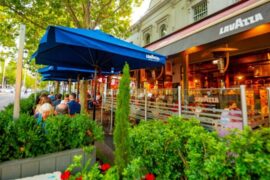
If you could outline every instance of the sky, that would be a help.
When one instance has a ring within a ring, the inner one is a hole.
[[[132,24],[133,24],[137,21],[144,15],[148,8],[151,0],[143,0],[143,1],[140,7],[133,8],[133,12],[131,16],[132,21],[131,19]]]

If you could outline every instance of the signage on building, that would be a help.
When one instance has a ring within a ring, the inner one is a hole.
[[[236,21],[231,24],[227,25],[220,28],[219,35],[223,35],[224,34],[238,29],[244,27],[248,26],[257,22],[262,21],[264,20],[263,15],[260,13],[256,13],[258,14],[255,14],[246,18],[239,18],[235,20]]]
[[[206,96],[202,97],[195,97],[195,102],[202,103],[219,103],[219,101],[218,97],[211,97]]]

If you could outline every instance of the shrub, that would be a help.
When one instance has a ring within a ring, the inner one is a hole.
[[[270,128],[264,128],[257,130],[252,130],[249,128],[247,128],[243,131],[235,131],[225,137],[224,141],[228,147],[228,155],[230,162],[230,168],[232,171],[233,176],[242,179],[270,179]]]
[[[1,145],[0,152],[0,162],[3,161],[11,159],[14,155],[14,150],[12,146],[11,145],[15,143],[14,140],[13,136],[15,132],[14,129],[14,123],[12,117],[12,111],[9,109],[0,112],[0,147]]]
[[[8,160],[32,157],[43,154],[65,150],[73,148],[82,148],[80,147],[91,145],[94,141],[103,139],[103,132],[101,127],[97,125],[95,121],[90,120],[86,115],[76,115],[75,117],[63,116],[51,116],[44,122],[45,126],[42,124],[37,124],[37,120],[31,116],[27,114],[21,114],[17,121],[13,121],[12,116],[10,109],[0,113],[0,141],[1,145],[0,152],[0,162]]]
[[[129,68],[128,64],[125,64],[123,71],[123,75],[121,79],[119,89],[119,93],[117,97],[117,104],[115,122],[114,138],[115,150],[115,165],[116,165],[119,176],[121,177],[124,168],[126,167],[130,160],[130,154],[131,148],[130,150],[129,129],[130,126],[129,121],[129,115],[130,107],[129,109],[130,90],[129,85],[130,87],[130,81]]]
[[[47,145],[46,144],[46,139],[45,135],[42,130],[42,126],[37,124],[37,120],[33,117],[28,115],[29,114],[21,114],[19,118],[14,123],[14,129],[15,133],[12,136],[15,138],[13,146],[16,151],[15,152],[14,158],[18,159],[36,156],[41,154],[45,154],[43,153],[46,152]]]
[[[184,136],[183,136],[179,136],[180,132],[183,135],[185,130],[187,131],[187,129],[182,129],[181,131],[181,127],[171,127],[168,122],[166,124],[162,121],[154,120],[156,121],[143,121],[130,132],[130,135],[132,144],[131,146],[133,158],[140,157],[142,160],[147,172],[153,173],[161,179],[175,179],[179,178],[184,175],[184,165],[186,161],[185,157],[184,144],[185,146]],[[175,128],[179,129],[178,133],[174,133],[177,132]]]
[[[65,115],[58,115],[56,116],[52,116],[48,117],[44,123],[45,123],[45,130],[48,146],[49,152],[54,152],[61,151],[66,149],[70,149],[70,137],[71,137],[69,133],[70,133],[70,125],[72,121],[72,120],[69,116]]]
[[[57,116],[52,116],[48,118],[45,122],[45,130],[46,136],[48,140],[49,149],[53,152],[57,151],[61,151],[67,149],[79,148],[79,147],[91,145],[95,141],[102,140],[104,136],[101,126],[97,125],[95,121],[89,119],[88,115],[77,115],[71,118],[65,115],[61,115]]]
[[[141,169],[145,169],[150,173],[154,173],[158,179],[177,179],[181,178],[196,179],[270,179],[270,128],[265,129],[253,130],[248,128],[243,131],[235,131],[224,138],[218,137],[217,133],[213,132],[209,132],[199,125],[199,121],[193,120],[187,121],[176,117],[172,117],[167,122],[157,121],[152,121],[142,122],[131,130],[132,154],[134,159],[139,157],[142,161]]]

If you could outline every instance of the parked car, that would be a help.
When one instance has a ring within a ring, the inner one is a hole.
[[[4,89],[3,88],[3,92],[10,93],[14,93],[15,91],[13,87],[9,87]]]

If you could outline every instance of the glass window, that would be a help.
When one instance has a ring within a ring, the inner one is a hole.
[[[160,37],[164,37],[167,33],[167,26],[164,24],[163,23],[160,27]]]
[[[207,0],[204,0],[194,6],[193,9],[194,15],[193,17],[194,21],[197,21],[207,16],[208,12],[207,4]]]
[[[150,43],[150,39],[151,37],[149,33],[146,33],[145,36],[145,45],[149,44]]]

